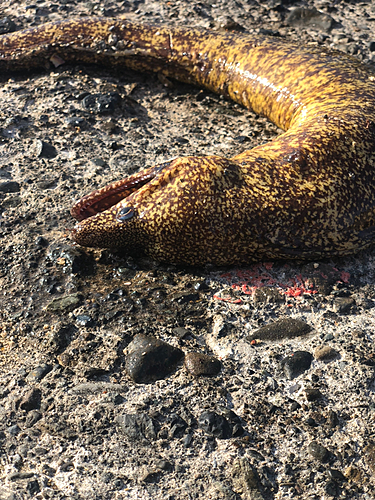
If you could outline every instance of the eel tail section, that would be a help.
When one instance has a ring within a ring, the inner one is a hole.
[[[353,253],[371,245],[375,240],[375,77],[364,65],[347,55],[311,46],[302,47],[275,37],[217,32],[198,29],[134,24],[125,20],[102,18],[82,18],[47,24],[0,37],[0,71],[7,72],[45,66],[55,54],[67,62],[94,63],[131,68],[135,70],[160,72],[169,77],[207,88],[265,116],[285,131],[272,141],[230,158],[215,156],[178,158],[153,167],[114,183],[84,197],[72,209],[72,215],[80,221],[73,230],[73,240],[84,246],[123,248],[126,253],[143,253],[160,261],[200,265],[210,262],[219,265],[244,263],[262,259],[283,258],[312,259]]]

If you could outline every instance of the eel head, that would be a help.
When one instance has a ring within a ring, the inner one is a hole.
[[[217,248],[219,242],[227,240],[228,220],[224,200],[226,194],[242,184],[242,173],[238,165],[223,158],[213,157],[190,157],[178,158],[142,171],[83,197],[71,210],[72,215],[79,221],[72,231],[72,237],[79,245],[107,248],[122,248],[126,253],[139,255],[143,253],[161,261],[193,263],[199,263],[210,260],[208,253],[211,242]],[[234,231],[236,225],[232,219],[230,226]]]

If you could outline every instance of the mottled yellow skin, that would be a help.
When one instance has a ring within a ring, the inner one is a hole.
[[[135,25],[124,20],[93,18],[56,23],[0,37],[0,67],[6,71],[41,65],[55,52],[66,60],[124,65],[138,70],[158,71],[168,76],[208,88],[264,115],[286,131],[273,141],[229,159],[216,156],[179,158],[136,174],[85,197],[71,211],[81,221],[73,230],[73,238],[82,245],[104,247],[123,247],[125,252],[142,252],[161,261],[199,265],[211,262],[217,264],[234,264],[269,258],[315,258],[352,253],[369,246],[375,240],[375,78],[362,64],[344,54],[288,43],[278,38],[206,31],[197,29]]]

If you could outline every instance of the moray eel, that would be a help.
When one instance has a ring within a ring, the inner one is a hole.
[[[0,67],[4,72],[42,66],[55,54],[69,62],[95,63],[128,67],[136,70],[160,72],[168,77],[207,88],[265,116],[285,131],[274,140],[230,158],[215,156],[190,156],[174,159],[140,172],[85,196],[72,209],[72,215],[80,221],[73,230],[73,240],[84,246],[123,248],[126,253],[143,253],[159,261],[197,265],[208,263],[222,265],[243,263],[264,259],[313,259],[351,254],[369,246],[375,238],[375,77],[365,66],[347,55],[311,46],[302,47],[275,37],[209,31],[200,29],[133,24],[123,19],[86,18],[52,23],[0,37]]]

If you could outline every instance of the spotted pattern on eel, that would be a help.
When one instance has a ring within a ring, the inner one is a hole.
[[[278,258],[313,259],[350,254],[372,245],[375,237],[375,77],[365,66],[347,55],[311,46],[302,47],[275,37],[209,31],[200,29],[133,24],[123,19],[84,18],[47,24],[0,37],[0,68],[3,72],[45,66],[47,60],[56,54],[68,62],[96,63],[122,66],[142,71],[155,71],[178,80],[198,85],[225,96],[267,118],[286,131],[275,139],[231,158],[216,156],[195,156],[181,157],[147,169],[85,196],[72,209],[72,215],[80,221],[73,230],[73,240],[84,246],[123,248],[126,253],[143,253],[160,261],[198,265],[209,263],[223,265]]]

